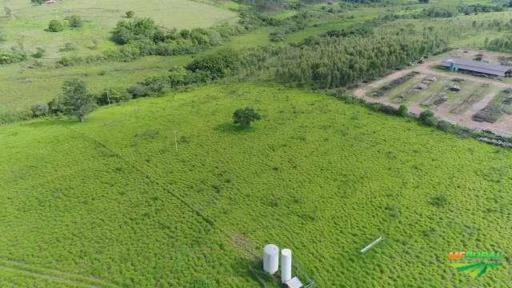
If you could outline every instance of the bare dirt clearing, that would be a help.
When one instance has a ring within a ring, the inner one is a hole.
[[[488,130],[504,136],[512,136],[512,115],[505,113],[495,123],[479,122],[473,120],[473,116],[492,102],[503,89],[512,88],[512,85],[500,79],[494,79],[478,77],[467,74],[447,72],[434,68],[441,62],[437,60],[430,60],[416,66],[390,74],[374,82],[362,86],[356,89],[353,94],[369,103],[379,103],[395,107],[402,104],[406,105],[411,113],[417,116],[424,110],[428,109],[434,112],[437,118],[475,130]],[[374,95],[376,90],[393,82],[401,84],[388,90],[380,97]],[[400,80],[414,72],[420,73],[413,78],[402,83]],[[460,50],[456,50],[449,55],[464,53]],[[436,80],[424,82],[429,78]]]

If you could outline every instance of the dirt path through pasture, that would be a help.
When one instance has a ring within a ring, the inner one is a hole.
[[[492,89],[485,96],[463,113],[458,115],[450,112],[450,107],[446,103],[433,110],[437,118],[468,128],[478,130],[489,130],[501,135],[512,136],[512,115],[505,115],[495,123],[477,122],[472,120],[472,116],[489,104],[501,89],[512,88],[511,84],[504,83],[497,80],[472,76],[468,74],[445,72],[430,68],[438,63],[438,61],[427,61],[414,67],[392,73],[378,80],[358,88],[353,91],[353,95],[364,100],[369,103],[380,103],[398,108],[399,105],[389,102],[386,96],[378,98],[369,96],[370,92],[392,81],[404,76],[409,73],[415,71],[420,73],[425,76],[430,75],[447,78],[459,78],[469,82],[483,84],[489,84]],[[420,106],[420,101],[408,105],[409,112],[417,116],[426,108]]]

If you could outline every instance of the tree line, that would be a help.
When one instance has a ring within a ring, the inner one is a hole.
[[[448,40],[432,29],[426,28],[422,31],[409,30],[405,29],[396,31],[381,31],[369,36],[354,36],[335,38],[324,38],[310,44],[299,47],[288,47],[277,58],[274,64],[275,68],[275,78],[280,82],[302,86],[325,89],[347,86],[360,81],[373,80],[391,70],[402,68],[422,58],[432,54],[436,54],[446,51]]]

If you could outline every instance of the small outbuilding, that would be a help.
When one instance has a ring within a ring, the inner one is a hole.
[[[497,64],[493,64],[477,61],[468,60],[462,59],[447,59],[442,62],[441,66],[445,67],[451,71],[464,71],[477,74],[482,74],[490,76],[508,77],[512,77],[512,68],[510,67]]]

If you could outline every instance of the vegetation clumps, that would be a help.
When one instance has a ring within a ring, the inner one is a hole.
[[[126,11],[125,13],[125,17],[129,19],[134,18],[135,16],[135,12],[131,10],[130,11]]]
[[[389,83],[381,87],[376,91],[372,93],[372,96],[377,97],[381,97],[385,96],[387,92],[395,88],[412,79],[417,76],[420,72],[412,71],[403,76],[393,80]]]
[[[43,57],[45,52],[46,52],[45,49],[44,49],[40,47],[36,47],[36,52],[33,54],[32,55],[33,58],[37,58],[38,59]]]
[[[49,111],[49,106],[46,104],[36,104],[31,107],[31,110],[33,117],[41,117],[49,115],[50,109]]]
[[[9,64],[21,62],[27,59],[27,55],[24,51],[17,49],[5,50],[1,49],[0,52],[0,64]]]
[[[241,64],[241,58],[239,53],[231,49],[223,49],[218,52],[213,54],[209,54],[195,59],[187,66],[187,69],[193,72],[202,72],[208,74],[209,78],[214,79],[219,79],[224,77],[239,69]]]
[[[242,129],[246,129],[250,127],[252,122],[259,120],[261,120],[261,115],[252,108],[250,107],[244,107],[246,108],[241,108],[236,110],[233,114],[233,122],[235,125],[239,125]]]
[[[51,20],[49,23],[47,30],[47,31],[52,32],[60,32],[64,30],[64,26],[61,21],[55,20]]]
[[[429,203],[433,206],[438,208],[442,208],[446,206],[448,203],[448,198],[446,195],[442,194],[438,194],[430,198]]]
[[[420,113],[418,120],[421,124],[423,124],[427,126],[434,127],[437,125],[438,121],[435,117],[433,112],[429,110],[425,110]]]
[[[479,122],[483,122],[494,123],[498,121],[504,114],[512,114],[512,89],[505,89],[498,94],[489,104],[473,116],[473,120]]]
[[[50,111],[55,114],[60,113],[71,116],[77,117],[80,122],[85,122],[85,116],[94,110],[95,104],[94,96],[88,93],[85,83],[82,80],[74,79],[65,82],[62,88],[62,96],[51,101],[48,105]]]
[[[82,18],[78,15],[71,15],[73,16],[66,17],[66,19],[68,22],[69,27],[74,28],[78,28],[82,27],[83,23],[83,22]]]

